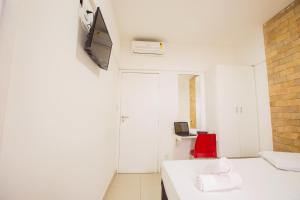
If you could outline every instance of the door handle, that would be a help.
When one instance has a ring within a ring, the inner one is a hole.
[[[129,116],[121,116],[121,121],[124,122],[126,120],[124,119],[129,119]]]
[[[235,107],[236,114],[239,114],[238,106]]]

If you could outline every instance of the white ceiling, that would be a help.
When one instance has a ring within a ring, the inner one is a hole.
[[[120,32],[121,40],[130,41],[134,39],[142,39],[157,40],[175,43],[219,43],[223,44],[232,43],[242,38],[246,35],[252,34],[253,30],[258,30],[269,19],[292,2],[294,0],[112,0]]]

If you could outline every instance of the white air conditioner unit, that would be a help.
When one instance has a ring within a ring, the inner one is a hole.
[[[150,54],[159,55],[163,55],[165,50],[165,46],[163,42],[158,42],[140,41],[132,41],[132,51],[133,53],[142,54]]]

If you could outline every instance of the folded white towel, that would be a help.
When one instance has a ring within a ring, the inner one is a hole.
[[[240,187],[242,184],[242,180],[239,174],[232,172],[233,173],[225,174],[221,175],[207,174],[198,175],[196,179],[196,187],[200,190],[204,192],[220,191],[229,190],[235,189]]]
[[[224,157],[221,158],[217,160],[215,160],[209,164],[204,168],[204,174],[228,174],[232,172],[233,170],[233,166],[230,160]]]

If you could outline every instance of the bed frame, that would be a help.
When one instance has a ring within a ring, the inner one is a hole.
[[[168,200],[168,199],[165,189],[163,181],[161,181],[161,191],[162,189],[161,194],[161,200]]]

